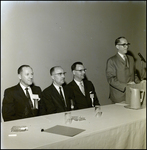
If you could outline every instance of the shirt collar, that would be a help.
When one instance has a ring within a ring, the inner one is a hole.
[[[124,55],[118,52],[118,53],[121,57],[124,61]]]
[[[61,87],[62,90],[62,86],[59,86],[53,83],[53,84],[58,91],[59,91],[59,87]]]
[[[24,91],[26,88],[21,82],[20,85]],[[30,89],[29,85],[28,87],[27,87],[29,91]]]
[[[74,80],[78,86],[79,86],[81,82],[82,82],[83,85],[83,81],[79,81],[78,81],[74,79]]]

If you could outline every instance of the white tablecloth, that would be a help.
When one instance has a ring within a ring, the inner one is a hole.
[[[105,149],[146,149],[146,108],[141,109],[137,110],[129,109],[125,108],[123,104],[120,105],[116,104],[108,105],[101,106],[102,116],[96,119],[95,115],[94,108],[83,109],[75,111],[71,111],[72,116],[80,116],[85,117],[86,120],[80,121],[74,121],[70,124],[65,124],[64,117],[64,113],[60,113],[25,119],[18,120],[14,121],[2,122],[1,125],[1,148],[20,149],[63,149],[100,149],[98,148]],[[46,129],[56,126],[54,125],[59,125],[77,128],[84,129],[86,130],[72,137],[66,136],[50,133],[45,132],[41,132],[41,129]],[[28,126],[28,131],[22,132],[13,132],[18,136],[9,136],[9,134],[13,134],[11,131],[12,126],[20,126]]]

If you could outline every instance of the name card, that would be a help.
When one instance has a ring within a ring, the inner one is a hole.
[[[40,100],[39,96],[37,95],[39,94],[32,94],[32,99],[35,99]]]

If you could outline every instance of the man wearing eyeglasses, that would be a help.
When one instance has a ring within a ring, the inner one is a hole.
[[[115,45],[117,50],[117,54],[111,57],[107,60],[106,67],[106,75],[108,83],[109,83],[110,91],[109,97],[112,102],[113,103],[117,103],[125,101],[126,88],[127,84],[133,84],[141,82],[137,75],[135,69],[133,56],[127,55],[129,45],[130,45],[125,37],[118,37],[115,41]]]
[[[42,107],[40,114],[42,115],[56,113],[67,111],[70,111],[71,109],[71,101],[69,101],[73,98],[71,98],[71,94],[68,88],[64,85],[65,81],[65,73],[67,72],[64,72],[63,68],[59,66],[55,66],[50,69],[50,74],[53,82],[52,83],[50,86],[43,90],[42,95],[42,105],[40,105],[44,107],[43,109]]]
[[[73,81],[71,81],[68,85],[68,87],[73,91],[74,99],[73,97],[75,109],[79,109],[88,108],[93,106],[94,107],[96,105],[100,105],[99,101],[97,97],[93,83],[90,81],[85,79],[86,77],[86,70],[82,62],[75,62],[71,67],[71,68],[73,75]]]

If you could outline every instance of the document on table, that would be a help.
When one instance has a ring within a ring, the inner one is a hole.
[[[119,103],[115,103],[116,105],[120,105],[127,106],[128,104],[124,101],[123,101]]]
[[[53,134],[58,134],[66,136],[68,136],[72,137],[86,130],[82,129],[70,127],[58,125],[55,126],[48,129],[45,129],[44,132],[55,133]]]

